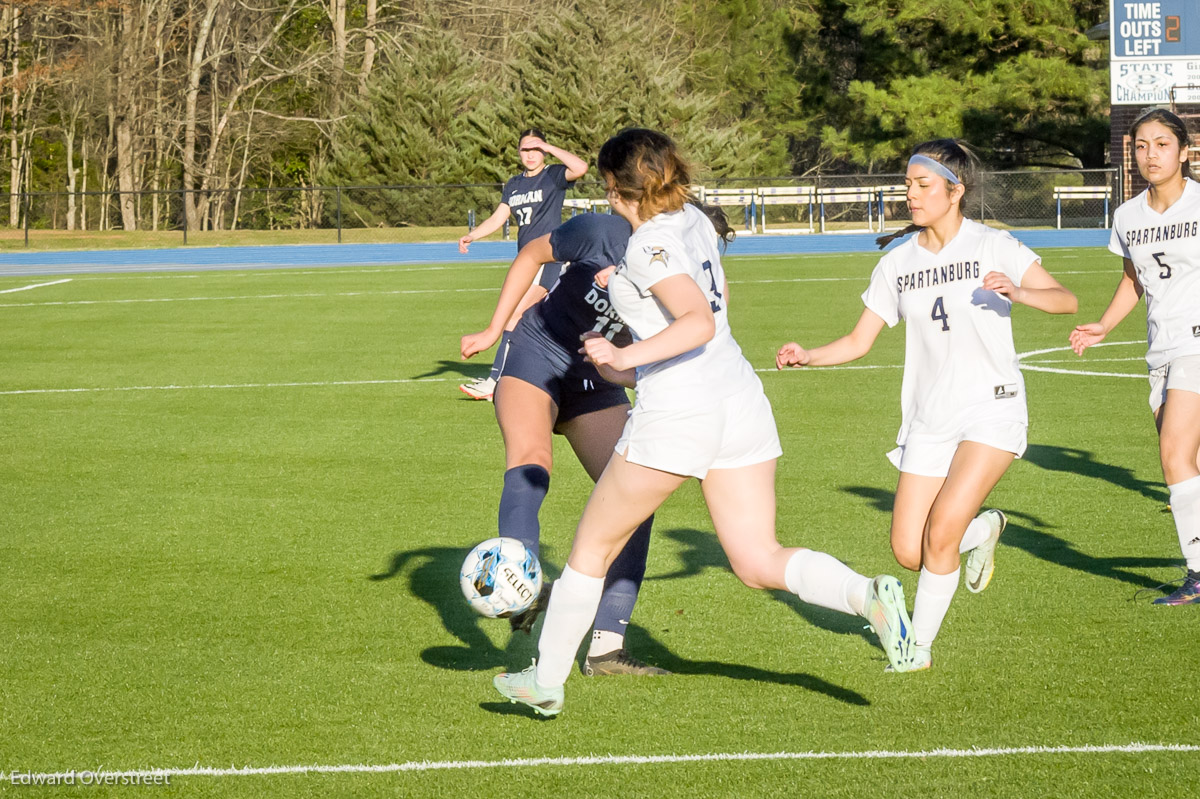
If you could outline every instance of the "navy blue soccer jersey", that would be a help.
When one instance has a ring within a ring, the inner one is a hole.
[[[559,226],[562,220],[562,209],[566,191],[575,183],[566,179],[567,166],[561,164],[546,165],[536,176],[526,177],[523,173],[512,178],[503,186],[502,201],[509,206],[518,224],[517,240],[518,250],[528,243],[552,231]]]
[[[631,334],[611,305],[607,289],[595,284],[594,279],[597,272],[622,261],[632,230],[628,222],[616,215],[587,213],[573,217],[551,233],[550,241],[554,259],[571,263],[544,301],[535,306],[548,332],[565,347],[578,348],[581,335],[588,331],[598,332],[619,346],[625,346],[632,342]]]

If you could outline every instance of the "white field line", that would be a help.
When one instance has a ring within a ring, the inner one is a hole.
[[[1146,379],[1146,374],[1117,373],[1094,371],[1078,369],[1066,369],[1036,365],[1040,362],[1029,362],[1027,358],[1053,353],[1071,351],[1071,346],[1061,346],[1031,351],[1018,354],[1018,359],[1022,370],[1049,373],[1096,377],[1105,377]],[[1133,340],[1135,341],[1102,342],[1092,348],[1114,346],[1145,345],[1145,340]],[[1145,360],[1143,359],[1105,359],[1109,360]]]
[[[459,378],[410,378],[406,379],[391,379],[258,383],[104,387],[92,387],[0,390],[0,396],[165,391],[183,391],[276,388],[315,388],[344,386],[390,385],[451,382]],[[1143,375],[1062,369],[1035,366],[1022,362],[1022,369],[1026,370],[1101,377],[1130,377],[1143,378]],[[782,370],[791,372],[816,371],[903,369],[902,364],[884,364],[880,365],[847,365],[823,367],[814,370],[794,369]],[[1043,350],[1018,355],[1022,360],[1028,356],[1070,349],[1066,347]],[[1103,343],[1095,346],[1109,346],[1143,344],[1141,341]],[[773,373],[780,371],[770,367],[755,369],[759,373]],[[1111,359],[1116,360],[1141,360],[1137,359]]]
[[[18,308],[153,303],[285,299],[303,299],[339,297],[381,296],[498,292],[499,286],[480,288],[444,289],[416,289],[379,291],[284,293],[253,295],[209,296],[96,300],[82,300],[0,304],[0,308]],[[812,277],[777,279],[737,280],[728,281],[732,285],[745,285],[791,283],[868,282],[869,278],[864,276],[850,277]],[[322,275],[331,274],[331,269],[306,273],[290,273]],[[1102,273],[1094,270],[1083,272],[1058,272],[1054,274],[1073,274]],[[443,270],[447,267],[431,267],[430,270]],[[402,270],[361,270],[377,272]],[[196,276],[173,276],[179,278]],[[16,291],[24,289],[13,289],[7,291]],[[55,283],[68,282],[64,280]]]
[[[208,767],[135,769],[119,771],[104,769],[36,773],[11,771],[0,773],[0,781],[16,784],[49,784],[83,774],[99,774],[111,778],[182,777],[235,777],[298,774],[382,773],[576,766],[641,765],[664,765],[685,763],[808,760],[899,760],[938,758],[982,758],[989,757],[1174,753],[1200,753],[1200,746],[1187,744],[1148,744],[1135,742],[1121,745],[1008,747],[1004,748],[936,749],[921,751],[876,750],[833,752],[716,753],[687,755],[613,755],[569,757],[517,758],[500,760],[420,761],[387,764],[297,765],[257,767],[250,766],[223,768]]]
[[[273,299],[384,296],[454,293],[492,292],[498,293],[498,287],[482,288],[444,289],[421,289],[324,293],[318,292],[306,293],[221,296],[203,296],[172,298],[158,298],[56,301],[49,302],[0,304],[0,308],[17,308],[67,306],[82,306],[120,304],[223,301],[234,300],[254,300]]]
[[[49,286],[56,285],[72,281],[72,278],[67,278],[48,282],[33,284],[15,288],[0,290],[0,294],[14,293]]]
[[[292,382],[229,384],[98,387],[8,390],[0,391],[0,396],[13,395],[46,394],[68,394],[156,391],[181,391],[235,389],[278,388],[352,386],[405,384],[414,383],[441,383],[463,378],[411,378],[409,379],[387,379],[344,381]]]

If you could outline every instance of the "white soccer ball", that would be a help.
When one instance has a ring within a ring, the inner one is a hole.
[[[460,584],[465,597],[472,608],[482,615],[491,618],[505,617],[525,611],[534,604],[542,588],[542,569],[536,556],[517,539],[506,537],[496,537],[481,542],[468,553],[460,571]]]

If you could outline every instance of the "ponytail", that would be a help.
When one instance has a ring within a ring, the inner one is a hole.
[[[876,242],[880,250],[885,248],[894,241],[915,232],[919,232],[924,227],[914,224],[910,224],[902,229],[887,235],[876,238]]]

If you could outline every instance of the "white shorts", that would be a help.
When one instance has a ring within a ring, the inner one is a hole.
[[[1166,365],[1150,371],[1149,375],[1151,387],[1149,401],[1152,412],[1156,413],[1165,401],[1167,390],[1182,390],[1200,394],[1200,355],[1190,355],[1174,359]]]
[[[1013,453],[1020,459],[1027,446],[1027,423],[1013,420],[993,419],[973,421],[953,433],[910,433],[904,444],[887,453],[887,457],[900,471],[921,476],[946,477],[959,444],[964,441],[972,441]]]
[[[782,451],[770,404],[758,382],[725,399],[691,408],[647,411],[636,404],[614,449],[630,462],[665,472],[704,479],[710,469],[732,469],[778,459]]]

